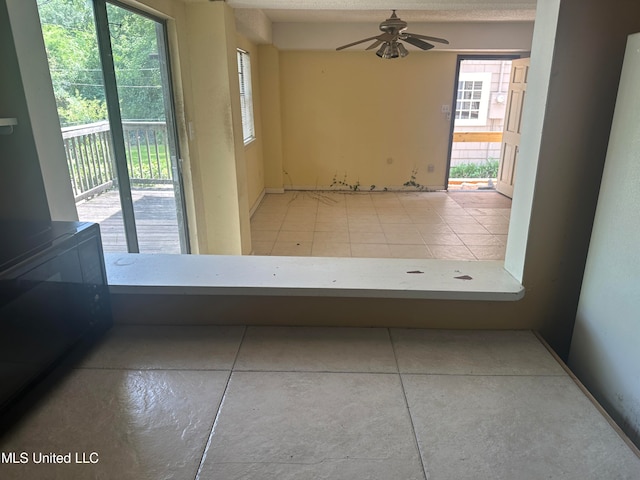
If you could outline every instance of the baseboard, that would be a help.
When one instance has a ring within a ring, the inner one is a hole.
[[[266,189],[263,189],[251,208],[250,211],[250,218],[252,217],[258,208],[264,197],[266,193]]]
[[[640,457],[640,450],[617,422],[613,418],[604,407],[594,396],[569,367],[546,341],[538,331],[532,331],[538,339],[550,353],[578,387],[610,425],[623,441],[639,459]]]
[[[370,186],[366,186],[360,185],[356,191],[347,186],[326,186],[288,185],[283,189],[287,191],[324,191],[356,192],[357,193],[362,192],[366,193],[370,192],[374,193],[385,192],[419,192],[442,191],[447,189],[442,185],[424,185],[421,189],[411,186],[406,186],[402,185],[371,189]]]

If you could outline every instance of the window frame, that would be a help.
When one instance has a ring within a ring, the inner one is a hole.
[[[483,126],[487,124],[488,118],[489,102],[491,90],[492,72],[469,72],[467,73],[460,73],[458,87],[456,91],[456,108],[454,113],[455,117],[455,126]],[[478,110],[478,118],[470,119],[466,119],[458,118],[459,109],[457,107],[458,103],[466,99],[459,99],[460,91],[460,84],[463,82],[478,82],[482,82],[482,86],[480,90],[481,94],[479,101],[479,107],[473,111]]]
[[[237,59],[240,99],[241,114],[243,135],[243,141],[245,146],[253,142],[256,138],[255,125],[253,107],[252,83],[250,54],[245,50],[237,48]]]

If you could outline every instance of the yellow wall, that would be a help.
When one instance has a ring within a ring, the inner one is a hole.
[[[192,121],[191,152],[197,152],[197,166],[201,189],[193,191],[197,201],[203,205],[200,221],[199,234],[206,232],[206,242],[200,234],[201,253],[235,254],[250,253],[244,247],[242,232],[245,222],[248,227],[248,213],[243,141],[242,134],[236,52],[236,38],[233,14],[230,8],[222,2],[185,4],[188,26],[188,48],[191,61],[190,77],[194,100]]]
[[[254,123],[255,129],[255,140],[244,147],[244,152],[246,167],[246,179],[248,195],[248,202],[249,206],[254,206],[261,198],[265,183],[264,177],[263,146],[263,141],[264,135],[262,125],[261,95],[260,86],[260,60],[257,46],[239,34],[237,40],[237,47],[249,53],[251,72]]]
[[[359,181],[363,190],[374,184],[377,188],[401,186],[410,179],[412,170],[418,169],[417,182],[424,185],[442,187],[445,178],[450,122],[441,111],[441,105],[451,105],[457,54],[442,52],[412,52],[406,58],[385,60],[379,58],[372,52],[281,51],[280,63],[283,151],[283,168],[289,174],[284,177],[285,188],[293,186],[309,187],[330,185],[335,175],[351,184]],[[435,167],[434,173],[427,172],[429,164]]]
[[[283,180],[282,163],[283,159],[282,144],[281,102],[280,75],[280,52],[274,45],[260,45],[258,49],[260,58],[259,67],[260,82],[263,141],[264,176],[265,188],[273,192],[283,189]]]
[[[132,5],[168,19],[170,50],[172,61],[177,118],[183,164],[188,220],[193,253],[210,254],[247,254],[251,252],[249,218],[250,188],[257,189],[256,185],[248,185],[245,153],[252,155],[250,165],[261,163],[254,152],[246,152],[243,144],[236,56],[237,40],[233,10],[222,2],[184,3],[167,0],[126,0]]]

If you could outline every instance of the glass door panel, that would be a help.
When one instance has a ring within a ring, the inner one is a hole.
[[[105,252],[128,252],[114,157],[113,146],[106,103],[105,91],[92,5],[85,0],[49,0],[39,2],[38,7],[58,111],[68,168],[80,221],[99,222]]]
[[[188,244],[182,198],[182,194],[175,129],[164,23],[115,4],[107,3],[107,13],[125,151],[139,249],[140,253],[188,253]]]

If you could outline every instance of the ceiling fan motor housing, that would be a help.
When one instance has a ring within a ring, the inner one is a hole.
[[[392,35],[396,35],[406,30],[408,25],[406,22],[397,17],[394,10],[391,17],[381,23],[379,27],[381,31]]]

